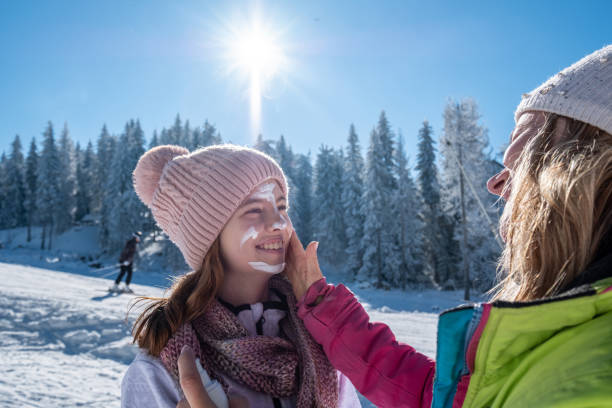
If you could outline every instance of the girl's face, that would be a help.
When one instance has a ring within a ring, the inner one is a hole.
[[[293,229],[291,222],[287,214],[287,199],[284,195],[277,181],[267,180],[258,185],[250,195],[245,199],[225,226],[220,236],[221,252],[226,266],[230,272],[245,273],[260,273],[272,275],[282,272],[285,266],[285,254]]]

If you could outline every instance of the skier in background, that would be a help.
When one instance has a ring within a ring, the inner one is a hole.
[[[126,273],[127,272],[125,283],[125,287],[122,291],[129,293],[134,293],[129,287],[131,281],[133,269],[133,260],[136,250],[136,245],[140,242],[141,232],[138,231],[133,233],[131,238],[126,243],[119,257],[120,268],[120,272],[117,277],[114,284],[110,289],[111,292],[120,292],[119,284]]]

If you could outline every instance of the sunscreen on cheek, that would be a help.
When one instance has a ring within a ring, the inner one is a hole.
[[[285,267],[285,263],[280,264],[276,265],[271,265],[264,262],[249,262],[249,264],[253,269],[264,272],[272,274],[277,274],[283,271]]]
[[[244,235],[241,240],[240,246],[241,250],[242,248],[246,242],[250,239],[255,239],[258,237],[259,233],[253,226],[251,226]]]

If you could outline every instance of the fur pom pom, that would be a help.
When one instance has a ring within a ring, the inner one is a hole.
[[[133,176],[134,189],[139,197],[145,205],[150,206],[155,191],[159,183],[165,165],[173,159],[178,156],[189,154],[188,150],[180,146],[172,145],[162,145],[151,149],[141,156],[133,172]]]

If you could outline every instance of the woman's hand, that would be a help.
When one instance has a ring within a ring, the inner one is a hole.
[[[323,276],[319,266],[317,254],[318,242],[310,242],[306,249],[304,249],[295,231],[293,231],[287,252],[285,272],[292,284],[295,296],[299,301],[305,294],[311,285],[322,278]]]
[[[195,355],[190,347],[185,346],[181,352],[178,360],[179,380],[181,387],[186,398],[182,400],[177,404],[177,408],[220,408],[212,401],[203,384],[202,377],[199,372],[196,363]],[[245,398],[238,396],[231,396],[229,399],[229,408],[249,408],[248,402]]]

